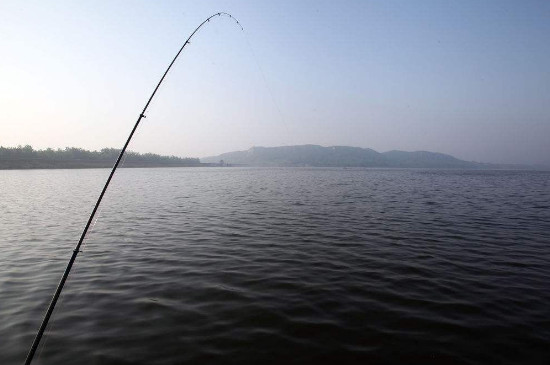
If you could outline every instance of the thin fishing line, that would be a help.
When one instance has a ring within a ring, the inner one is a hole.
[[[277,102],[273,92],[268,82],[265,74],[257,56],[247,34],[247,32],[243,30],[245,40],[252,55],[256,65],[262,77],[264,84],[279,115],[280,120],[282,124],[286,131],[288,137],[292,140],[292,135],[289,130],[287,122],[278,103]],[[286,142],[282,144],[287,145]]]
[[[121,164],[121,167],[124,167],[125,162],[128,155],[129,154],[125,153]]]
[[[94,231],[94,229],[101,215],[103,208],[101,206],[97,213],[97,217],[93,217],[95,218],[90,228],[88,233],[83,241],[82,250],[83,252],[83,248],[87,246],[88,241],[93,237],[92,235]]]
[[[104,206],[100,206],[100,207],[97,213],[93,223],[91,226],[86,238],[85,237],[84,245],[85,245],[89,237],[87,236],[89,235],[93,232],[96,225],[101,216],[102,211]],[[123,158],[120,164],[120,166],[122,169],[125,165],[126,160],[128,156],[128,152],[132,152],[130,151],[125,151],[123,155]],[[143,129],[143,125],[147,122],[144,119],[140,124]],[[136,133],[133,135],[139,135],[139,130],[136,130]]]
[[[122,163],[121,161],[121,166],[120,166],[121,168],[124,167],[126,159],[127,159],[128,154],[129,153],[125,152],[123,158]],[[143,123],[142,124],[143,126]]]
[[[45,348],[49,340],[57,327],[59,322],[58,318],[58,314],[62,312],[66,305],[65,305],[67,301],[66,296],[62,296],[60,300],[59,306],[57,307],[52,315],[52,322],[50,326],[46,329],[45,334],[45,338],[43,342],[40,347],[38,355],[38,359],[40,359]]]
[[[142,119],[146,118],[145,114],[150,104],[168,73],[179,56],[195,34],[200,30],[202,26],[209,22],[212,18],[226,16],[234,20],[239,27],[244,30],[238,20],[228,13],[220,12],[210,16],[199,25],[189,36],[179,50],[167,68],[145,105],[133,127],[110,173],[90,215],[78,242],[74,249],[70,259],[49,305],[39,329],[34,339],[28,354],[25,360],[25,365],[31,364],[32,360],[39,345],[50,318],[74,263],[77,257],[83,242],[87,234],[94,217],[98,209],[110,183],[119,165],[132,138]]]
[[[83,241],[81,249],[81,252],[84,252],[84,248],[87,247],[88,242],[93,236],[94,230],[97,223],[101,216],[102,210],[103,210],[103,206],[104,205],[100,206],[97,212],[94,216],[93,222],[90,227]],[[127,153],[124,153],[124,156],[122,161],[120,164],[120,168],[124,167],[125,162],[128,155]]]

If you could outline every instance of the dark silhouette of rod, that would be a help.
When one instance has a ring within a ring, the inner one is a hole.
[[[90,226],[107,189],[114,174],[142,118],[145,118],[145,113],[149,105],[166,76],[178,57],[190,40],[201,27],[213,18],[217,16],[227,16],[232,19],[243,29],[238,20],[228,13],[220,12],[209,17],[200,24],[190,35],[179,50],[159,81],[138,118],[119,155],[100,194],[98,199],[92,211],[84,229],[60,281],[50,303],[40,327],[25,361],[25,365],[29,365],[31,363],[47,325],[69,274]]]

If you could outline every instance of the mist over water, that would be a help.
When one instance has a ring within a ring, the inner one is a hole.
[[[550,358],[550,235],[550,172],[524,171],[411,170],[302,168],[176,168],[168,169],[119,169],[105,198],[99,218],[79,256],[35,360],[37,364],[106,364],[162,364],[353,363],[546,363]],[[0,340],[0,364],[22,363],[46,308],[109,170],[107,169],[4,171],[0,175]]]

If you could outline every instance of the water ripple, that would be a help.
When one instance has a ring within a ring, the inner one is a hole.
[[[436,363],[481,364],[547,363],[550,358],[550,237],[550,173],[531,171],[459,171],[296,168],[280,169],[219,168],[177,169],[122,169],[114,180],[98,220],[77,261],[39,352],[36,364],[88,364],[275,363],[296,364],[341,363]],[[3,195],[0,220],[0,314],[0,364],[21,363],[108,170],[100,170],[4,171],[0,177]]]

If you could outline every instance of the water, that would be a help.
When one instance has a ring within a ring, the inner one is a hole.
[[[270,363],[301,364],[336,363],[454,363],[461,364],[508,363],[541,364],[550,362],[550,172],[523,171],[463,171],[294,168],[280,169],[227,168],[177,168],[169,169],[122,169],[115,177],[98,220],[78,259],[36,357],[36,364],[247,364]],[[53,292],[109,170],[89,170],[0,171],[0,364],[22,363]]]

